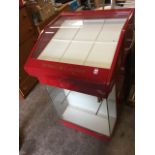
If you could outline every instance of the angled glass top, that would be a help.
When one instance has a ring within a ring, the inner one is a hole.
[[[106,18],[104,19],[67,19],[60,23],[59,20],[45,30],[44,33],[45,38],[51,37],[48,42],[38,56],[37,59],[64,63],[80,65],[95,67],[105,68],[109,69],[111,66],[116,49],[117,45],[121,32],[127,18]],[[40,42],[43,43],[45,42]]]

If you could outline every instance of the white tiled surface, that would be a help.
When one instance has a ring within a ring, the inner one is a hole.
[[[87,59],[85,63],[85,65],[90,66],[105,68],[110,68],[112,60],[113,60],[113,57],[115,53],[116,45],[118,44],[114,43],[108,43],[110,42],[106,43],[101,42],[99,43],[95,43],[95,44]]]
[[[45,48],[43,52],[39,55],[38,59],[49,60],[53,61],[56,60],[58,61],[61,56],[62,56],[66,49],[69,44],[70,41],[64,41],[58,40],[52,39],[54,40],[51,40]]]
[[[108,42],[117,42],[119,38],[119,36],[121,32],[121,30],[125,22],[125,19],[106,19],[104,25],[104,26],[98,38],[97,37],[97,41]]]
[[[60,28],[53,38],[55,39],[66,40],[72,40],[77,32],[78,30],[78,28]]]
[[[75,37],[74,41],[75,40],[82,41],[95,41],[98,35],[102,29],[104,22],[104,20],[95,20],[92,22],[89,21],[91,20],[86,20],[85,19],[84,24],[79,30],[79,31]]]
[[[74,64],[78,64],[82,65],[90,50],[93,44],[92,42],[86,42],[74,41],[70,44],[69,48],[66,51],[64,55],[61,60],[61,62],[71,63]]]
[[[119,37],[123,26],[125,22],[125,19],[98,19],[96,20],[67,20],[62,24],[60,28],[56,33],[53,38],[46,47],[43,51],[38,58],[39,59],[62,62],[72,64],[76,64],[94,67],[108,68],[108,70],[111,66]]]
[[[79,29],[80,25],[77,24],[81,22],[78,20],[66,20],[59,28],[59,29],[56,34],[55,34],[53,38],[55,39],[66,40],[72,40],[75,36]]]

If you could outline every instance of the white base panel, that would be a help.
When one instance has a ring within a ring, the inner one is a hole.
[[[85,112],[70,106],[68,106],[62,116],[62,119],[78,125],[80,126],[96,132],[102,134],[107,135],[105,136],[110,136],[108,120],[105,116],[105,118],[103,117],[99,117],[96,115],[95,115],[88,113]]]

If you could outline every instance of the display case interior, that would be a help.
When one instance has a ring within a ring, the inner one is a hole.
[[[100,101],[99,102],[95,96],[93,96],[65,89],[54,89],[54,90],[51,94],[52,101],[55,108],[58,114],[62,120],[78,125],[81,127],[88,129],[95,132],[109,136],[111,135],[115,126],[116,121],[117,117],[116,102],[116,100],[115,85],[112,90],[107,99],[106,98]]]

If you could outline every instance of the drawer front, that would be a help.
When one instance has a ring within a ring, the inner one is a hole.
[[[32,77],[28,76],[26,80],[25,78],[25,81],[20,84],[19,83],[20,91],[21,95],[25,98],[28,94],[33,88],[37,83],[37,79],[36,79]]]
[[[25,8],[21,8],[23,9],[20,9],[19,18],[19,32],[20,44],[26,40],[34,34],[35,32],[32,22],[30,18],[27,13]]]

